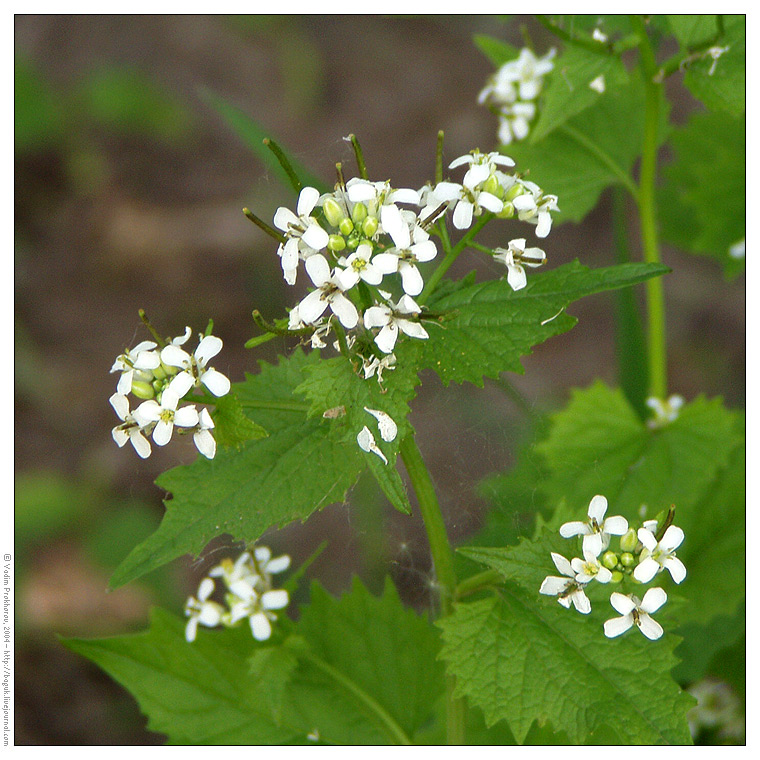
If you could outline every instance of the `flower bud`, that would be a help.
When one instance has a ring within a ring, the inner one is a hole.
[[[500,189],[501,189],[498,180],[495,175],[496,174],[491,174],[488,178],[483,185],[483,191],[487,192],[498,197]]]
[[[514,205],[510,202],[505,202],[503,206],[502,211],[496,214],[496,217],[502,219],[512,218],[514,215]]]
[[[338,227],[342,221],[346,218],[339,204],[332,197],[325,200],[323,207],[323,211],[328,222],[334,227]]]
[[[618,571],[614,571],[613,573],[612,571],[611,583],[616,584],[620,583],[624,577],[622,572]]]
[[[620,539],[620,547],[623,552],[634,552],[638,542],[637,532],[631,527]]]
[[[353,235],[348,238],[347,243],[348,249],[353,251],[357,248],[360,242],[360,237],[356,235]]]
[[[507,192],[505,196],[505,201],[511,201],[520,195],[524,194],[524,189],[522,185],[516,182]]]
[[[164,364],[159,364],[159,366],[152,370],[153,377],[156,379],[162,380],[166,378],[169,374],[176,374],[176,368],[169,369]]]
[[[602,563],[607,569],[613,570],[617,566],[618,562],[618,558],[616,553],[612,551],[606,551],[602,557]]]
[[[367,237],[370,238],[377,232],[378,226],[378,221],[376,217],[372,216],[368,216],[364,221],[362,225],[362,230]]]
[[[636,559],[632,553],[628,552],[623,552],[620,557],[620,561],[624,568],[628,568],[632,567],[636,563]]]
[[[146,400],[154,398],[155,393],[152,384],[144,381],[133,381],[131,389],[133,394],[139,398]]]
[[[329,250],[336,252],[343,250],[346,246],[346,242],[343,236],[339,235],[330,235],[327,246]]]
[[[352,218],[355,223],[360,223],[367,218],[368,213],[366,205],[362,202],[357,202],[354,207],[351,214]]]
[[[352,221],[347,216],[339,223],[339,229],[342,234],[348,236],[354,229],[354,225]]]

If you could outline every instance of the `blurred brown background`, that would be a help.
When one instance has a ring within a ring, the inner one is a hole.
[[[211,316],[226,345],[215,366],[234,380],[290,347],[272,342],[252,352],[241,347],[256,331],[249,314],[255,306],[268,317],[281,316],[303,291],[303,281],[293,291],[283,282],[275,245],[241,214],[244,205],[270,220],[278,205],[294,205],[294,197],[242,144],[201,96],[204,87],[250,114],[312,171],[332,183],[336,160],[353,167],[352,153],[342,138],[354,131],[361,141],[371,177],[417,188],[432,177],[437,129],[445,130],[447,161],[475,148],[494,149],[496,121],[475,99],[492,67],[472,43],[473,33],[488,33],[521,46],[520,26],[525,24],[540,53],[550,46],[545,31],[526,18],[452,17],[16,16],[16,449],[16,744],[156,743],[132,699],[109,678],[59,645],[54,634],[92,636],[144,628],[151,603],[177,610],[221,549],[211,548],[200,562],[181,561],[117,592],[105,593],[108,576],[130,549],[156,527],[163,509],[154,478],[171,466],[194,459],[195,451],[176,442],[141,462],[129,446],[119,451],[109,433],[117,420],[107,400],[116,386],[109,369],[117,353],[147,337],[136,314],[143,307],[161,332],[177,336],[189,324],[197,333]],[[445,388],[428,373],[412,417],[439,488],[452,537],[462,539],[480,526],[483,506],[472,488],[484,475],[509,467],[525,426],[524,411],[497,384]],[[687,397],[723,395],[733,407],[745,404],[744,277],[728,284],[712,262],[666,248],[669,346],[670,389]],[[384,573],[392,572],[409,600],[423,606],[430,564],[419,520],[394,514],[368,482],[360,481],[347,504],[334,506],[267,539],[300,563],[327,537],[331,543],[309,573],[337,593],[359,572],[375,587]],[[572,386],[586,386],[596,377],[615,383],[611,295],[585,299],[570,309],[581,323],[525,358],[526,375],[510,378],[531,405],[544,411],[564,403]],[[577,258],[594,267],[613,263],[609,197],[608,193],[583,225],[558,225],[544,244],[551,267]],[[501,274],[472,252],[457,262],[458,274],[477,267],[484,278]],[[678,123],[695,105],[684,97],[673,109]]]

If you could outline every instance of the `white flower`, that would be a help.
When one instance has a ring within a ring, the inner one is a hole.
[[[199,414],[199,421],[193,436],[195,445],[200,453],[208,459],[214,459],[216,451],[216,441],[210,431],[215,427],[212,417],[206,408],[203,408]]]
[[[325,248],[329,241],[329,235],[319,224],[315,218],[310,215],[320,198],[318,190],[312,187],[304,187],[299,194],[297,205],[297,214],[284,207],[278,207],[274,217],[274,225],[286,233],[286,242],[279,247],[278,252],[286,281],[291,285],[295,283],[299,258],[299,254],[305,258],[312,254]]]
[[[728,252],[730,257],[736,259],[744,259],[746,254],[746,239],[742,237],[742,239],[731,245]]]
[[[621,635],[634,625],[638,627],[644,636],[651,640],[657,640],[663,635],[663,628],[650,615],[659,609],[667,600],[667,593],[662,588],[651,588],[646,593],[641,601],[635,596],[613,592],[610,597],[610,603],[622,616],[607,620],[604,624],[604,632],[607,637],[612,638]]]
[[[651,531],[643,527],[638,530],[637,535],[644,548],[641,553],[638,564],[633,573],[635,579],[642,583],[647,583],[653,579],[656,574],[664,569],[669,571],[674,582],[679,584],[686,578],[686,570],[681,560],[676,557],[675,550],[684,541],[684,531],[680,528],[670,525],[659,542]]]
[[[193,386],[205,385],[212,394],[218,397],[226,395],[230,390],[231,384],[227,377],[213,368],[207,366],[208,362],[220,352],[223,346],[222,339],[209,335],[201,339],[197,348],[192,356],[175,344],[168,345],[162,349],[161,359],[164,364],[183,369],[172,381],[172,386],[181,399]]]
[[[654,411],[654,417],[646,422],[651,429],[657,429],[665,426],[677,419],[681,408],[685,402],[684,398],[677,394],[673,394],[666,400],[659,399],[655,397],[648,397],[645,404]]]
[[[605,92],[606,87],[605,78],[603,74],[601,74],[598,76],[589,83],[589,88],[601,94]]]
[[[718,729],[720,738],[740,740],[744,738],[746,728],[740,700],[727,683],[709,677],[696,682],[685,690],[699,701],[687,714],[691,736],[695,739],[702,728],[710,730]]]
[[[507,279],[510,286],[516,291],[525,287],[527,283],[527,279],[523,265],[533,267],[539,267],[543,265],[547,257],[543,250],[535,247],[526,248],[526,239],[522,238],[510,241],[507,249],[501,248],[495,248],[496,253],[494,259],[505,264],[507,268]]]
[[[378,285],[382,282],[383,274],[371,261],[372,247],[369,243],[365,242],[359,245],[354,253],[347,257],[342,257],[338,260],[338,264],[346,268],[342,270],[336,270],[336,274],[341,283],[343,290],[348,290],[358,283],[360,279],[371,285]]]
[[[422,291],[424,283],[416,264],[433,260],[437,254],[437,248],[429,236],[418,224],[410,230],[409,224],[402,216],[398,208],[394,206],[383,206],[381,220],[384,231],[391,236],[395,246],[373,257],[373,264],[383,275],[398,272],[401,276],[403,289],[409,296],[416,296]]]
[[[419,204],[419,195],[416,190],[405,188],[393,190],[388,182],[376,182],[354,177],[346,183],[346,194],[352,203],[362,202],[371,204],[373,210],[397,203]]]
[[[464,165],[468,165],[468,169],[461,184],[470,189],[486,181],[497,168],[497,166],[513,167],[515,163],[513,159],[505,155],[495,152],[484,154],[476,149],[470,153],[459,157],[449,164],[449,169],[454,169]]]
[[[330,271],[330,267],[325,257],[320,254],[315,254],[307,259],[305,263],[307,272],[317,289],[308,294],[298,305],[299,316],[306,323],[313,324],[323,313],[328,305],[344,327],[348,329],[355,327],[358,322],[358,313],[355,306],[343,293],[343,284],[336,273]]]
[[[543,79],[554,67],[552,61],[557,51],[553,48],[544,56],[538,59],[529,48],[523,48],[520,52],[519,57],[502,65],[492,77],[484,90],[480,93],[479,102],[506,103],[514,102],[518,98],[524,101],[536,99],[540,93],[543,85]]]
[[[160,446],[166,445],[171,438],[174,426],[191,428],[199,424],[199,415],[194,405],[186,406],[177,409],[180,398],[173,388],[176,378],[162,393],[160,403],[152,399],[144,402],[135,410],[134,417],[142,427],[155,423],[152,436],[155,443]]]
[[[557,204],[558,200],[556,196],[544,194],[542,190],[535,183],[527,181],[521,181],[522,187],[527,191],[515,197],[512,201],[514,207],[520,220],[536,224],[536,236],[540,238],[546,238],[551,230],[552,222],[551,211],[559,211]]]
[[[148,341],[143,341],[132,349],[117,357],[110,371],[112,373],[118,371],[122,373],[117,385],[117,394],[126,395],[131,391],[135,371],[140,371],[152,378],[150,371],[159,367],[160,363],[159,353],[154,350],[157,346],[156,342]]]
[[[271,550],[264,546],[254,547],[254,559],[260,573],[271,582],[270,575],[282,572],[289,568],[291,560],[290,555],[281,555],[277,557],[272,557]]]
[[[246,550],[237,559],[234,564],[230,558],[224,558],[219,565],[214,566],[209,572],[210,577],[222,578],[228,590],[239,598],[247,598],[262,581],[253,564],[252,555]]]
[[[584,591],[584,583],[577,579],[577,574],[568,560],[562,555],[552,552],[551,557],[556,567],[564,577],[547,576],[542,583],[539,593],[558,597],[558,603],[569,609],[572,604],[581,614],[589,614],[591,610],[591,605]]]
[[[628,522],[623,516],[615,516],[603,519],[608,507],[607,499],[601,495],[595,495],[589,505],[588,512],[589,520],[585,522],[575,521],[564,523],[560,528],[560,535],[566,539],[577,535],[584,535],[583,544],[584,553],[587,549],[596,556],[609,546],[610,535],[624,535],[628,529]]]
[[[124,394],[114,393],[109,400],[112,406],[123,423],[112,430],[112,436],[119,447],[123,447],[129,439],[139,456],[145,459],[151,455],[151,447],[149,441],[143,436],[140,425],[130,412],[128,399]]]
[[[396,359],[395,354],[390,353],[380,359],[373,355],[370,359],[363,358],[363,372],[365,380],[377,375],[378,383],[382,384],[382,375],[384,371],[395,369]]]
[[[271,621],[275,621],[277,617],[274,611],[284,609],[289,604],[289,596],[287,591],[282,589],[265,591],[262,595],[252,589],[243,597],[239,598],[230,605],[229,624],[232,625],[244,618],[248,618],[252,634],[257,641],[264,641],[270,638],[272,631]]]
[[[504,204],[498,197],[476,186],[470,187],[451,182],[439,182],[434,189],[434,195],[442,201],[451,202],[454,209],[452,218],[454,226],[458,229],[467,229],[472,225],[473,217],[482,215],[484,209],[493,213],[502,212]]]
[[[592,38],[597,41],[602,43],[606,43],[608,41],[608,37],[599,27],[595,27],[592,33]]]
[[[386,456],[378,446],[372,433],[366,425],[365,425],[357,436],[357,443],[362,450],[368,453],[374,453],[387,465],[388,461]]]
[[[584,547],[583,553],[584,559],[575,558],[571,560],[571,565],[576,574],[576,580],[580,583],[586,584],[595,579],[599,582],[605,584],[610,582],[612,578],[612,574],[610,570],[602,565],[598,560],[596,555],[591,551]]]
[[[517,102],[510,105],[504,105],[499,110],[499,126],[497,134],[500,143],[507,145],[513,141],[519,141],[525,139],[529,133],[530,123],[534,118],[536,113],[536,105],[531,102]]]
[[[382,411],[370,409],[365,406],[364,410],[376,418],[381,437],[384,441],[389,442],[395,440],[397,433],[397,426],[393,419],[386,413]]]
[[[208,597],[214,592],[214,582],[209,578],[204,578],[200,583],[197,593],[197,598],[190,596],[185,604],[185,615],[189,617],[185,630],[185,637],[188,642],[192,642],[196,639],[197,628],[199,624],[209,627],[215,627],[220,623],[225,609],[216,602],[208,601]]]
[[[382,352],[388,354],[392,352],[396,343],[399,331],[413,338],[426,339],[430,336],[419,322],[410,320],[409,316],[418,316],[421,310],[414,300],[409,295],[403,295],[395,306],[379,304],[368,308],[364,314],[364,325],[369,329],[377,327],[382,328],[375,338],[375,342]]]

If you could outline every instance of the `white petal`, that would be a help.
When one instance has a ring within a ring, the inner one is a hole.
[[[401,215],[400,210],[394,205],[386,205],[381,208],[381,221],[383,229],[393,240],[396,247],[400,249],[407,249],[411,243],[411,238],[409,228]]]
[[[214,581],[209,578],[204,578],[199,585],[197,597],[200,602],[205,602],[213,592],[215,587]]]
[[[535,211],[537,207],[534,199],[532,195],[528,193],[524,193],[514,198],[512,202],[515,209],[521,212],[528,212]]]
[[[388,323],[383,327],[375,338],[375,342],[378,347],[384,353],[389,354],[393,352],[397,339],[399,330],[397,322],[393,321]]]
[[[382,439],[387,442],[391,442],[396,438],[397,432],[397,426],[394,420],[386,413],[379,410],[375,410],[364,407],[364,410],[375,417],[378,423],[378,426]]]
[[[124,396],[124,397],[131,392],[134,370],[130,369],[122,373],[117,384],[117,394]]]
[[[559,604],[568,609],[571,607],[572,602],[570,597],[566,597],[559,597],[557,600]]]
[[[149,370],[156,369],[160,363],[159,353],[155,351],[141,351],[133,363],[133,366],[137,369]]]
[[[420,323],[402,319],[397,319],[396,322],[403,333],[413,338],[421,339],[425,339],[429,338],[428,333]]]
[[[191,643],[195,640],[197,633],[198,620],[197,616],[191,616],[187,623],[185,630],[185,637],[187,642]]]
[[[477,201],[478,205],[494,213],[498,213],[502,211],[504,203],[499,198],[487,192],[479,193]]]
[[[427,262],[435,258],[438,252],[435,243],[431,240],[421,242],[413,244],[410,249],[415,258],[420,262]]]
[[[591,611],[591,605],[589,600],[582,589],[577,589],[570,597],[577,611],[583,614],[589,614]]]
[[[654,534],[645,528],[640,528],[637,532],[637,536],[640,542],[651,552],[657,547],[658,542]]]
[[[368,453],[371,451],[372,446],[376,445],[373,435],[367,426],[365,425],[357,436],[357,443],[362,450]]]
[[[491,161],[495,164],[504,166],[511,167],[515,166],[515,161],[511,157],[501,154],[491,154]]]
[[[114,440],[120,448],[124,446],[130,438],[129,433],[125,430],[119,427],[112,428],[112,436]]]
[[[393,253],[388,252],[375,255],[372,261],[373,265],[383,274],[390,274],[398,271],[399,257]]]
[[[610,597],[610,604],[615,610],[623,615],[628,615],[635,609],[636,605],[630,596],[624,595],[618,592],[613,592]]]
[[[129,412],[129,401],[125,394],[115,393],[108,399],[120,419],[124,422]]]
[[[405,294],[398,300],[397,309],[400,313],[411,315],[415,315],[420,313],[421,309],[415,301],[410,296]]]
[[[588,514],[590,518],[594,519],[601,524],[608,507],[607,498],[601,495],[597,495],[592,498],[588,508]]]
[[[217,397],[221,397],[229,393],[231,386],[230,380],[223,374],[212,368],[205,371],[201,376],[201,381],[211,393]]]
[[[448,182],[441,182],[435,187],[434,194],[436,198],[443,202],[448,202],[461,197],[463,189],[462,186],[456,183]]]
[[[326,283],[330,276],[330,267],[325,257],[320,254],[316,254],[307,258],[305,262],[305,267],[313,283],[316,287],[320,287]]]
[[[212,459],[215,457],[216,449],[216,441],[208,429],[203,429],[196,432],[193,437],[194,438],[194,442],[199,452],[208,459]]]
[[[274,225],[279,229],[287,232],[290,225],[299,225],[300,221],[294,212],[284,207],[279,207],[276,211],[274,217]]]
[[[665,591],[658,587],[648,589],[644,596],[640,605],[640,609],[646,613],[652,614],[666,603],[667,599],[667,595]]]
[[[393,191],[387,196],[389,202],[396,203],[402,203],[419,205],[420,201],[420,197],[418,192],[409,188],[400,188]]]
[[[562,578],[555,576],[547,576],[542,583],[539,593],[552,596],[555,596],[563,592],[567,587],[569,580],[568,578]]]
[[[200,364],[204,365],[222,350],[223,344],[221,339],[212,335],[208,335],[201,340],[195,352],[196,359]]]
[[[365,266],[360,275],[363,280],[369,284],[374,285],[380,285],[383,279],[383,273],[372,263],[365,264]]]
[[[266,563],[266,570],[268,573],[275,574],[282,572],[290,567],[291,561],[290,555],[282,555],[273,559]]]
[[[364,324],[366,328],[381,327],[387,325],[391,318],[391,311],[387,306],[381,305],[377,305],[368,308],[364,313]]]
[[[633,624],[633,617],[629,613],[621,617],[618,617],[607,620],[604,624],[604,632],[607,637],[612,638],[619,636],[631,628]]]
[[[666,530],[660,542],[660,547],[666,552],[671,552],[679,546],[684,541],[684,533],[682,529],[671,524]]]
[[[551,556],[554,563],[559,572],[571,578],[575,578],[575,573],[570,562],[563,556],[552,551]]]
[[[507,281],[514,291],[517,291],[526,287],[527,283],[527,278],[524,269],[518,265],[508,266],[507,273]]]
[[[264,613],[260,612],[253,615],[249,618],[249,621],[252,633],[254,637],[257,641],[264,641],[270,638],[272,630],[270,622]]]
[[[187,352],[175,345],[170,344],[163,348],[161,352],[161,361],[166,365],[184,368],[190,366],[191,358]]]
[[[578,535],[583,535],[588,533],[589,529],[586,523],[578,521],[572,521],[563,524],[559,530],[560,535],[565,538],[569,538]]]
[[[283,271],[290,271],[297,268],[299,259],[298,248],[298,241],[294,238],[289,238],[284,245],[281,245],[278,251],[281,257],[281,263]]]
[[[156,444],[160,446],[164,446],[170,441],[173,429],[173,424],[164,422],[162,419],[157,423],[153,433],[153,439]]]
[[[402,286],[405,292],[411,296],[415,296],[422,292],[424,284],[423,278],[416,266],[405,261],[399,261],[399,270],[402,280]]]
[[[470,154],[466,154],[455,159],[449,164],[448,169],[454,169],[465,164],[471,164],[473,160],[473,156]]]
[[[460,200],[457,204],[453,216],[453,220],[454,226],[458,229],[467,229],[472,225],[473,207],[471,202],[463,200]]]
[[[674,582],[679,584],[686,578],[686,569],[681,560],[676,557],[669,557],[663,562],[663,566],[669,571]]]
[[[318,223],[312,222],[307,227],[302,236],[304,243],[316,251],[321,250],[326,247],[329,241],[329,236],[327,232],[320,227]]]
[[[136,452],[141,458],[145,459],[149,457],[151,453],[151,447],[149,441],[137,430],[132,430],[129,434],[129,438]]]
[[[314,323],[323,313],[327,307],[328,303],[322,296],[322,290],[315,290],[308,294],[298,305],[298,310],[300,318],[306,323]]]
[[[490,167],[486,164],[475,164],[470,166],[463,179],[462,184],[466,187],[471,190],[477,185],[487,180],[490,174]]]
[[[646,637],[651,640],[658,640],[663,634],[663,630],[659,623],[649,616],[648,614],[644,613],[639,616],[639,628]]]
[[[161,406],[154,400],[148,400],[139,405],[133,415],[140,425],[143,426],[151,422],[156,422],[159,420],[161,412]]]
[[[188,341],[192,334],[192,329],[188,326],[186,326],[184,334],[182,336],[178,336],[171,340],[172,344],[177,346],[184,345]]]
[[[603,521],[603,531],[610,534],[622,536],[628,531],[628,523],[625,517],[619,516],[613,516]]]
[[[354,304],[341,293],[335,293],[331,299],[330,304],[332,310],[346,329],[351,329],[357,325],[358,321],[358,313]]]
[[[606,584],[610,582],[612,578],[612,574],[610,570],[604,566],[600,566],[597,572],[596,576],[596,580],[600,583]]]
[[[221,622],[221,608],[214,603],[203,604],[198,618],[199,622],[205,626],[210,627],[215,627]]]
[[[642,583],[647,583],[652,580],[659,570],[660,566],[655,560],[650,557],[648,557],[641,562],[633,571],[633,575],[635,579]]]
[[[360,278],[359,272],[352,267],[348,267],[347,269],[336,269],[336,275],[341,289],[345,291],[349,290],[357,284]]]
[[[167,399],[166,394],[169,393],[171,397],[176,397],[177,400],[185,396],[195,383],[193,376],[189,372],[185,371],[178,374],[170,383],[163,393],[162,398],[162,404],[166,406]]]
[[[263,594],[261,600],[262,608],[271,610],[281,609],[287,606],[289,602],[289,596],[287,590],[271,590],[273,591],[268,591]]]
[[[536,229],[536,237],[543,238],[547,237],[551,230],[552,222],[552,216],[547,212],[539,212],[538,217],[538,223]]]
[[[357,179],[356,182],[350,181],[347,185],[347,194],[350,201],[354,203],[365,202],[377,198],[377,192],[373,184],[365,180]]]
[[[316,205],[320,195],[318,190],[312,187],[307,186],[302,188],[297,201],[297,214],[300,216],[309,216]]]

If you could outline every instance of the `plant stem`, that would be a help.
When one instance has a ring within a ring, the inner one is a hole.
[[[657,69],[655,57],[642,19],[634,15],[631,19],[633,28],[639,33],[639,49],[645,84],[645,122],[638,195],[640,220],[644,259],[647,263],[661,263],[657,226],[655,188],[658,146],[658,133],[662,85],[655,80]],[[665,398],[667,391],[667,381],[664,292],[662,278],[649,279],[646,284],[648,310],[647,349],[649,373],[649,395],[659,398]]]
[[[502,582],[502,577],[500,573],[494,569],[490,569],[472,576],[459,583],[456,589],[456,598],[459,599],[470,594],[475,593],[489,587]]]
[[[454,567],[454,556],[447,534],[440,507],[429,472],[418,448],[413,434],[409,434],[400,443],[400,453],[415,492],[430,546],[438,588],[440,610],[440,616],[445,617],[452,613],[454,597],[457,583]],[[450,676],[446,678],[447,742],[451,745],[463,745],[465,737],[465,706],[462,700],[454,697],[454,679]]]

